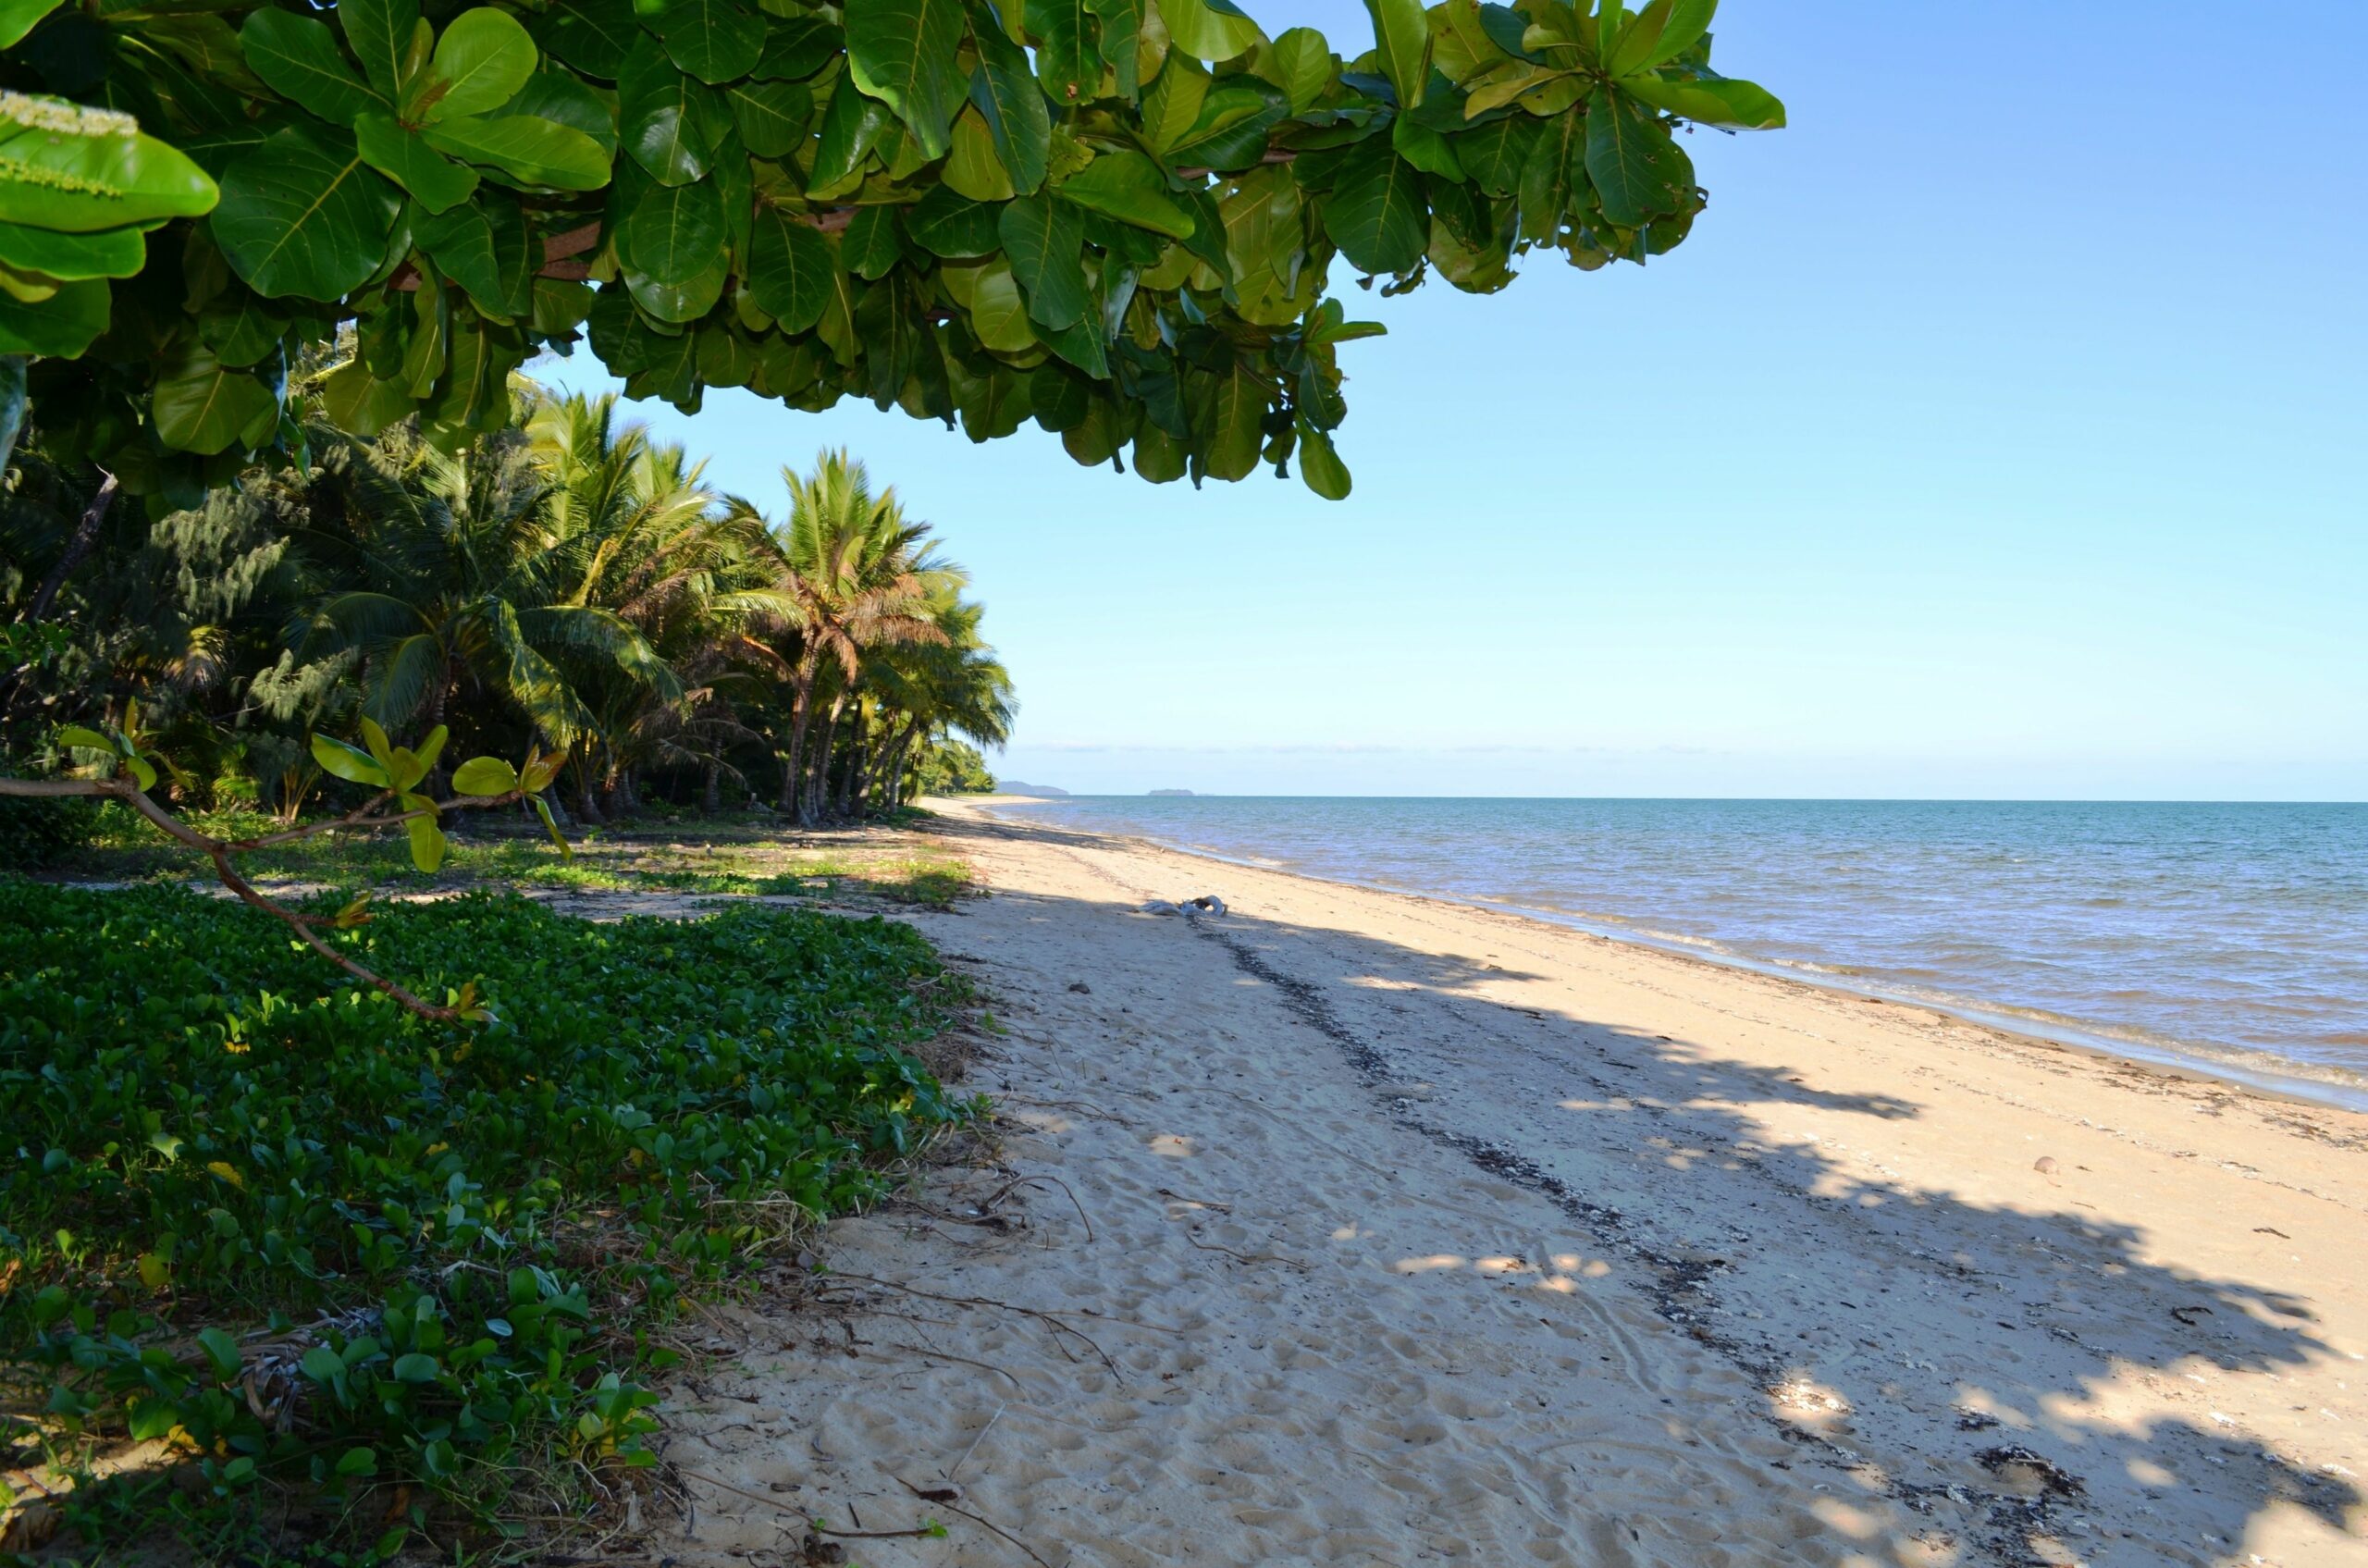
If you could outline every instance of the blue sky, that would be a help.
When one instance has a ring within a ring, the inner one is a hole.
[[[1354,496],[1336,505],[1265,475],[1197,491],[1079,467],[1033,426],[990,447],[864,403],[813,416],[724,391],[694,418],[643,404],[653,426],[711,455],[717,483],[778,505],[780,466],[842,444],[868,461],[972,570],[1024,706],[1002,773],[1081,791],[1371,794],[2368,798],[2368,302],[2367,140],[2341,86],[2368,65],[2368,5],[2010,2],[1958,6],[1852,0],[1726,0],[1716,58],[1786,99],[1791,130],[1690,141],[1711,203],[1685,246],[1651,265],[1584,275],[1540,257],[1501,295],[1345,296],[1391,335],[1345,349]],[[1348,54],[1370,36],[1361,5],[1267,0],[1249,7],[1270,31],[1312,21]],[[551,378],[602,385],[582,356]]]

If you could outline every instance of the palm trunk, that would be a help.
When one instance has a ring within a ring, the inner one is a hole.
[[[576,757],[574,767],[577,796],[575,813],[586,826],[600,826],[605,821],[595,799],[592,764],[587,754]]]
[[[721,809],[721,764],[711,759],[705,767],[700,800],[701,814],[711,816],[718,814]]]
[[[796,810],[806,734],[810,720],[811,696],[816,672],[801,661],[793,687],[792,712],[787,749],[783,757],[782,782],[777,805],[783,813]]]
[[[859,700],[850,712],[848,740],[839,788],[836,809],[841,818],[851,821],[858,819],[861,813],[861,789],[866,745],[865,713],[863,705]]]
[[[809,828],[820,825],[827,802],[827,784],[830,762],[835,741],[840,706],[835,701],[817,736],[816,754],[811,760],[802,791],[800,824]]]
[[[893,810],[903,805],[906,765],[910,748],[919,731],[919,721],[916,719],[907,722],[892,745],[889,766],[884,771],[883,780],[888,808]]]

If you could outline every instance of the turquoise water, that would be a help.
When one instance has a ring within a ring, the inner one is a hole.
[[[1502,907],[1857,991],[1918,1001],[2016,1027],[2368,1108],[2368,805],[1078,796],[999,810],[1308,874]]]

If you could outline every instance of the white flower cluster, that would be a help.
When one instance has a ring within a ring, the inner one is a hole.
[[[0,118],[21,128],[60,135],[85,137],[117,136],[129,138],[139,133],[138,122],[132,116],[117,111],[83,105],[60,99],[0,90]]]

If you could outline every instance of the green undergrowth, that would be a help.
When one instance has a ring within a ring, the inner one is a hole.
[[[749,821],[696,819],[584,833],[564,858],[539,834],[488,833],[464,815],[452,819],[450,853],[437,873],[421,873],[413,866],[405,839],[386,833],[331,833],[245,856],[241,869],[255,877],[324,883],[343,888],[370,883],[416,890],[514,886],[591,892],[650,892],[722,896],[808,896],[944,908],[971,890],[969,864],[923,840],[798,842],[771,819]],[[121,808],[111,805],[99,809],[93,844],[68,862],[74,874],[107,880],[182,879],[191,874],[191,857]],[[253,812],[197,813],[191,821],[202,831],[227,838],[261,836],[278,830],[273,820]],[[884,826],[907,828],[927,821],[924,815],[907,810]]]
[[[40,1462],[86,1479],[68,1500],[70,1525],[99,1537],[178,1520],[182,1561],[264,1561],[242,1528],[314,1536],[316,1562],[380,1562],[410,1534],[454,1529],[482,1544],[501,1518],[572,1503],[560,1478],[649,1463],[649,1376],[670,1358],[650,1338],[688,1293],[724,1288],[804,1223],[860,1205],[882,1190],[883,1167],[977,1108],[952,1098],[911,1053],[947,1027],[958,987],[917,932],[886,920],[748,905],[697,920],[575,921],[513,894],[473,893],[402,909],[334,939],[377,970],[437,998],[475,980],[493,1022],[434,1025],[347,982],[262,914],[164,885],[100,892],[0,878],[0,1472]]]

